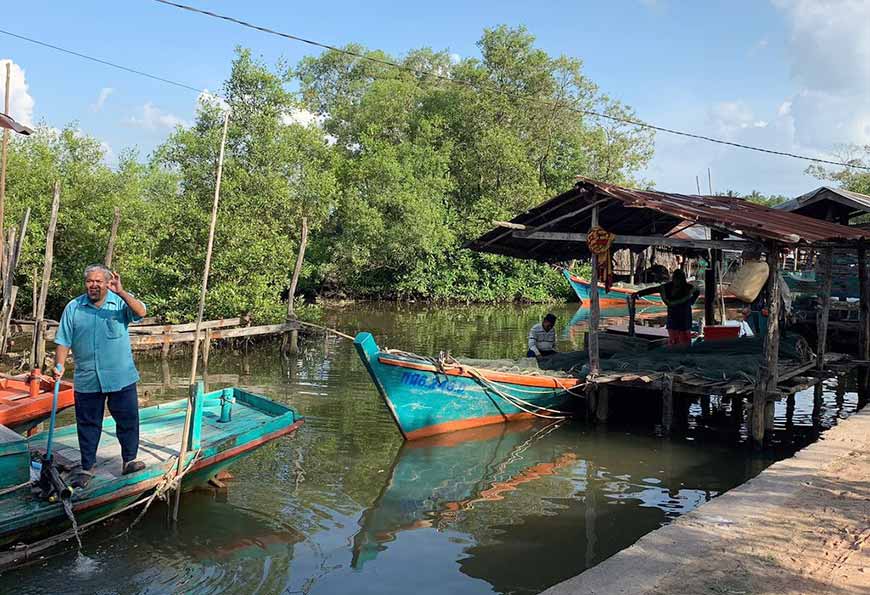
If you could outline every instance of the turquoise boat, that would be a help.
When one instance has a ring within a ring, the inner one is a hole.
[[[189,468],[181,483],[186,491],[207,483],[223,470],[258,447],[297,430],[304,421],[294,410],[284,405],[237,388],[230,388],[204,393],[200,384],[196,393],[190,432],[190,451],[187,456]],[[121,476],[120,447],[116,438],[114,420],[105,418],[93,478],[85,489],[75,491],[69,502],[79,524],[99,519],[146,496],[161,484],[176,466],[188,398],[140,409],[140,441],[139,458],[147,465],[143,471]],[[32,460],[39,459],[46,450],[47,432],[28,439],[0,425],[0,548],[13,543],[28,542],[67,530],[71,527],[62,502],[50,502],[36,497],[26,485],[30,478]],[[56,429],[53,439],[54,459],[63,479],[80,458],[76,425]],[[13,552],[0,552],[4,561],[27,548],[16,547]]]
[[[447,363],[406,353],[381,350],[370,333],[362,332],[353,340],[357,352],[405,439],[414,440],[453,431],[537,417],[563,417],[573,401],[582,395],[582,381],[572,377],[504,372],[463,364],[454,360]]]
[[[611,287],[611,291],[606,291],[602,285],[599,285],[597,289],[600,300],[625,302],[628,296],[647,286],[624,284],[619,284]],[[588,281],[573,274],[567,269],[562,269],[562,273],[572,288],[579,299],[584,303],[591,299],[591,283]],[[661,296],[653,294],[639,298],[637,302],[645,302],[662,304]]]

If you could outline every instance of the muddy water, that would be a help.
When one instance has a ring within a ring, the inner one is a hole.
[[[0,576],[0,592],[33,593],[535,593],[603,560],[659,526],[752,477],[775,460],[816,439],[820,432],[857,409],[858,395],[846,380],[830,379],[816,396],[811,390],[777,406],[772,448],[763,456],[747,449],[745,422],[727,401],[694,402],[684,408],[681,425],[669,439],[658,435],[653,403],[634,402],[604,427],[572,422],[556,426],[534,423],[496,426],[427,442],[404,444],[349,342],[328,337],[302,337],[302,355],[284,360],[275,346],[212,352],[209,373],[213,388],[235,383],[295,406],[307,419],[300,433],[268,445],[232,467],[235,478],[226,494],[197,493],[184,496],[179,527],[165,528],[165,505],[155,505],[131,533],[118,539],[133,517],[121,517],[84,536],[84,565],[73,547],[34,566]],[[326,312],[328,324],[346,331],[371,330],[382,345],[427,354],[449,349],[455,354],[488,359],[522,355],[526,330],[547,311],[544,307],[472,307],[443,309],[367,304]],[[190,364],[183,356],[164,363],[159,358],[139,358],[143,380],[140,393],[150,404],[184,395],[183,383]],[[573,306],[556,307],[561,349],[580,345],[586,317]],[[68,411],[60,423],[72,421]]]

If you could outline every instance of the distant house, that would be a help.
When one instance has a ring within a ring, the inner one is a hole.
[[[842,189],[823,186],[796,198],[776,206],[773,208],[792,212],[818,219],[832,221],[846,225],[855,225],[854,220],[870,214],[870,196]]]

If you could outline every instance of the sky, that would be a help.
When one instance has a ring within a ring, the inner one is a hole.
[[[186,0],[189,4],[337,46],[355,42],[399,56],[418,46],[445,49],[461,57],[479,56],[476,43],[485,27],[525,25],[546,52],[582,58],[585,72],[606,94],[632,107],[638,118],[657,125],[815,157],[830,158],[849,145],[870,145],[870,0],[776,0],[686,1],[670,0],[552,1],[503,0],[420,2],[340,1]],[[76,2],[32,0],[4,5],[0,29],[125,65],[202,90],[221,90],[237,46],[249,47],[269,65],[283,59],[293,65],[304,56],[319,53],[316,48],[146,0],[84,0]],[[135,148],[144,159],[175,127],[193,122],[199,93],[86,61],[0,33],[0,62],[12,60],[12,115],[21,122],[61,127],[70,123],[102,141],[110,164],[124,148]],[[657,133],[655,158],[640,176],[662,190],[695,194],[697,175],[706,193],[709,168],[714,192],[729,190],[796,196],[823,184],[805,173],[808,163]]]

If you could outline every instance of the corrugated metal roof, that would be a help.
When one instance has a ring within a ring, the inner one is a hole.
[[[0,128],[4,128],[9,129],[24,135],[30,135],[33,131],[32,129],[17,122],[10,116],[4,113],[0,112]]]
[[[789,201],[776,206],[775,208],[780,210],[801,212],[806,209],[810,215],[811,207],[823,201],[828,200],[850,207],[855,211],[859,213],[865,213],[870,212],[870,196],[848,190],[823,186]]]
[[[525,226],[526,230],[575,233],[588,231],[591,221],[591,204],[599,203],[599,222],[602,227],[619,235],[650,236],[665,236],[680,224],[688,221],[731,235],[757,240],[773,240],[787,244],[807,244],[858,240],[870,235],[867,231],[840,225],[781,210],[773,209],[737,198],[721,196],[700,196],[636,190],[590,180],[582,180],[572,189],[512,219],[511,223]],[[585,243],[517,237],[510,228],[497,227],[466,246],[471,249],[545,261],[562,261],[587,255]]]

